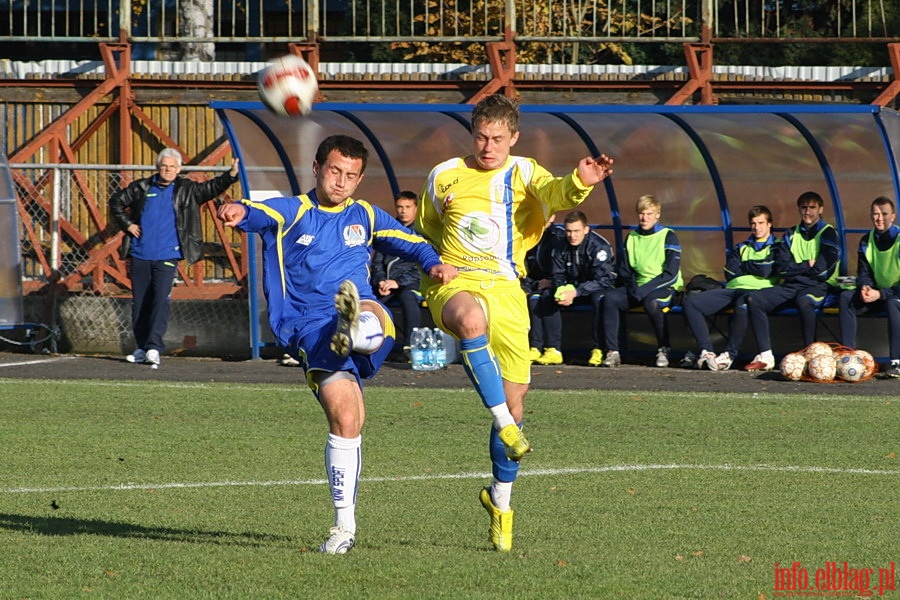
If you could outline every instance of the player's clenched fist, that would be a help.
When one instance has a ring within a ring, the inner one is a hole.
[[[226,226],[234,227],[243,219],[246,213],[246,207],[240,203],[230,203],[219,206],[217,213],[218,217],[223,221]]]

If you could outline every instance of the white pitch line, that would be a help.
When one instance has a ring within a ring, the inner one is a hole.
[[[795,473],[894,476],[900,475],[900,470],[889,470],[802,466],[746,465],[658,464],[614,465],[602,467],[585,467],[523,470],[519,476],[550,476],[572,474],[652,471],[659,470],[701,470],[791,472]],[[287,486],[326,485],[327,479],[312,479],[310,480],[232,481],[183,483],[130,483],[107,486],[24,488],[0,489],[0,493],[9,494],[77,492],[110,491],[211,488],[222,487],[262,487]],[[483,479],[491,477],[490,473],[458,473],[456,474],[441,474],[361,478],[360,482],[395,482],[464,479]]]
[[[255,384],[226,382],[130,381],[91,379],[62,379],[42,378],[33,382],[40,384],[50,384],[99,387],[135,388],[150,387],[164,389],[189,389],[212,390],[226,385],[230,390],[256,392],[294,392],[306,390],[305,384],[299,379],[296,384],[281,384],[259,383]],[[884,396],[857,396],[853,395],[833,396],[812,394],[805,396],[791,396],[792,401],[805,401],[826,404],[832,404],[836,402],[862,403],[893,404],[894,398]],[[724,397],[738,398],[743,403],[748,394],[734,391],[724,392],[691,392],[691,399],[720,399]],[[542,389],[531,392],[547,395],[556,395],[595,397],[599,391],[590,389],[582,390],[556,390]],[[663,395],[667,392],[654,391],[608,390],[603,392],[612,396],[625,395],[644,395],[651,397]],[[19,386],[31,380],[4,377],[0,374],[0,386]],[[777,393],[753,393],[753,400],[780,400],[785,395]],[[77,359],[77,355],[24,363],[0,363],[0,367],[5,366],[27,365],[56,360]],[[442,388],[438,391],[468,391],[472,388]],[[372,390],[388,390],[391,388],[373,387]]]
[[[0,363],[0,368],[20,366],[25,366],[56,362],[66,360],[71,360],[78,357],[64,356],[56,357],[24,361],[7,363]]]

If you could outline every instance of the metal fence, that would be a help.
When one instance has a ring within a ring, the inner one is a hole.
[[[129,293],[130,282],[123,262],[118,259],[119,231],[109,221],[107,204],[110,196],[134,180],[156,172],[145,165],[122,165],[34,164],[24,165],[10,164],[14,184],[20,203],[20,237],[23,288],[37,290],[51,282],[61,282],[67,290],[102,295],[120,295]],[[206,258],[194,268],[181,270],[175,285],[198,287],[217,286],[218,292],[209,295],[225,295],[239,291],[237,282],[240,277],[241,237],[238,233],[217,228],[209,210],[204,210],[203,228]],[[183,173],[195,176],[214,175],[208,168],[184,167]],[[228,192],[239,194],[237,185]]]
[[[704,22],[712,34],[731,41],[797,39],[822,41],[855,39],[888,40],[898,35],[895,0],[835,0],[831,2],[751,0],[503,0],[476,2],[465,0],[416,1],[412,0],[167,0],[147,2],[128,0],[0,0],[0,42],[111,42],[124,40],[134,43],[257,43],[315,41],[380,42],[465,42],[503,40],[507,30],[515,32],[518,41],[597,42],[686,42],[700,40]]]

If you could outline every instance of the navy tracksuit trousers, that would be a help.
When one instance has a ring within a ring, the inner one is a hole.
[[[830,287],[825,283],[815,286],[793,283],[782,283],[773,287],[759,290],[748,296],[746,302],[748,307],[750,322],[757,340],[759,352],[772,350],[768,315],[786,307],[795,306],[800,314],[802,335],[804,347],[816,341],[817,319],[816,309],[823,303]]]
[[[721,288],[686,294],[682,304],[684,314],[691,332],[698,344],[699,349],[713,352],[714,348],[710,337],[709,326],[706,318],[729,308],[734,308],[733,313],[728,316],[728,337],[725,350],[733,359],[737,357],[748,326],[749,320],[746,302],[746,296],[750,290]]]
[[[131,275],[133,296],[132,313],[132,326],[137,348],[144,350],[154,349],[160,352],[164,351],[163,337],[167,329],[170,312],[169,299],[177,270],[177,260],[146,260],[131,258]]]
[[[561,349],[562,325],[561,308],[555,300],[552,290],[548,289],[538,294],[531,294],[528,299],[531,327],[529,333],[530,348],[544,349],[549,348]],[[574,300],[573,305],[590,303],[592,307],[592,334],[593,348],[602,348],[604,337],[602,331],[602,307],[603,299],[608,290],[593,292],[590,297],[582,296],[578,297]]]
[[[379,301],[385,304],[396,302],[401,306],[403,314],[403,320],[393,319],[397,333],[395,347],[401,349],[410,345],[410,334],[413,328],[417,328],[421,326],[420,297],[412,288],[405,287],[401,287],[391,291],[388,295],[380,297]]]
[[[622,312],[637,306],[642,306],[653,328],[658,347],[669,347],[669,331],[665,311],[671,306],[671,301],[662,302],[661,299],[669,297],[674,299],[678,293],[671,288],[663,288],[650,293],[642,300],[638,300],[629,294],[627,288],[619,287],[613,289],[606,294],[603,309],[603,325],[607,352],[619,351],[619,340],[621,317]]]
[[[839,318],[841,333],[841,344],[853,348],[857,348],[856,342],[857,334],[857,315],[869,312],[876,312],[883,309],[887,312],[890,360],[900,359],[900,299],[894,298],[886,300],[882,299],[871,303],[863,302],[858,291],[854,290],[843,290],[840,295],[839,306]]]

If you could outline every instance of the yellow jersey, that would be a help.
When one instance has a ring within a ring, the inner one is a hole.
[[[549,216],[559,211],[573,208],[585,200],[593,188],[582,183],[575,170],[564,177],[555,177],[531,158],[510,156],[502,168],[487,170],[466,167],[465,158],[459,157],[448,160],[434,167],[427,180],[417,214],[416,229],[438,250],[443,262],[457,266],[462,278],[480,280],[517,280],[525,275],[525,253],[539,241]]]

